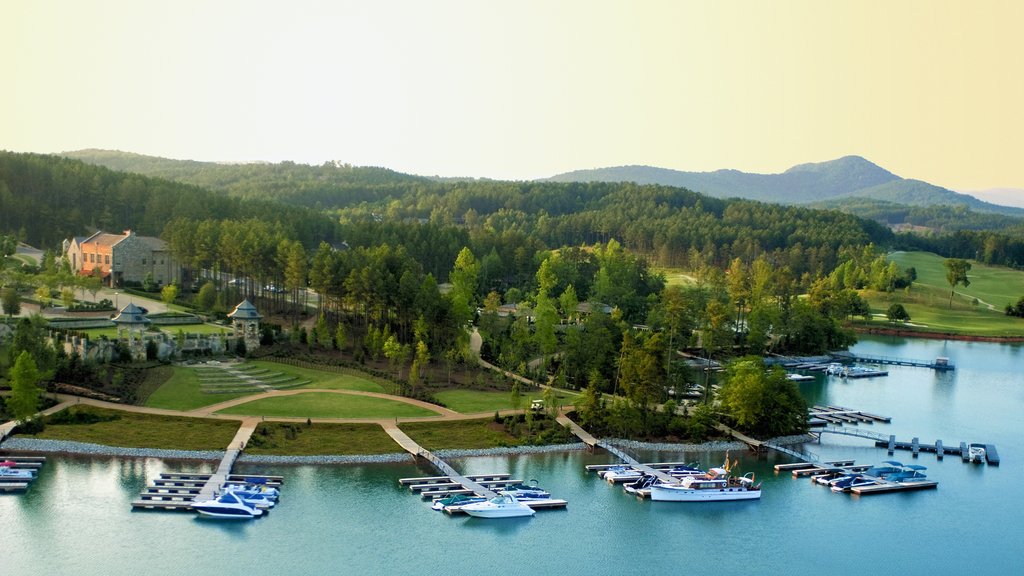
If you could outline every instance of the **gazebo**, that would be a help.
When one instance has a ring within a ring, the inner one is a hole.
[[[258,348],[260,344],[259,331],[259,322],[262,317],[257,311],[254,305],[245,299],[235,307],[233,311],[227,315],[232,321],[235,336],[243,339],[247,350],[254,350]]]
[[[146,311],[130,302],[112,320],[117,327],[118,339],[122,338],[122,330],[127,330],[128,347],[133,360],[146,360],[146,354],[143,334],[146,328],[151,322],[145,315]]]

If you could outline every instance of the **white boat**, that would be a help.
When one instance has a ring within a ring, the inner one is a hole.
[[[796,382],[813,381],[814,377],[809,375],[805,375],[793,373],[787,373],[786,378],[790,381]]]
[[[830,363],[825,370],[826,374],[834,376],[838,376],[842,375],[844,368],[842,364],[838,363]]]
[[[503,492],[487,501],[468,504],[461,507],[462,511],[472,516],[484,518],[502,518],[532,516],[536,513],[532,508],[521,502],[513,495],[507,492]]]
[[[263,511],[253,506],[248,505],[240,497],[229,491],[220,495],[217,499],[192,503],[192,508],[202,515],[212,517],[234,519],[249,519],[263,515]]]
[[[980,445],[976,444],[972,444],[969,446],[968,453],[969,461],[973,463],[984,463],[986,456],[986,451],[984,447]]]
[[[761,495],[760,484],[755,485],[752,473],[739,477],[730,476],[728,471],[724,468],[712,468],[707,476],[689,476],[682,479],[680,484],[655,484],[650,487],[651,500],[658,501],[695,502],[759,499]]]
[[[600,473],[601,477],[605,480],[611,483],[630,481],[638,479],[643,475],[640,471],[628,466],[614,466]]]
[[[242,499],[245,504],[258,508],[262,510],[267,510],[274,507],[276,502],[260,492],[249,491],[240,486],[225,486],[225,493],[230,492]]]

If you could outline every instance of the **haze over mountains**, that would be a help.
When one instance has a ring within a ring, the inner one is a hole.
[[[629,182],[675,186],[721,198],[736,197],[772,203],[805,204],[813,207],[840,209],[877,219],[879,212],[892,212],[893,207],[964,207],[976,212],[1024,218],[1024,207],[1001,205],[918,180],[902,178],[859,156],[847,156],[830,161],[797,165],[779,174],[759,174],[727,169],[710,172],[687,172],[647,166],[627,166],[573,171],[542,180],[554,182]],[[357,167],[335,162],[312,166],[287,162],[276,164],[265,163],[233,164],[168,159],[118,151],[87,149],[59,154],[113,169],[186,182],[244,197],[283,193],[291,186],[290,197],[310,205],[318,201],[330,206],[329,196],[345,190],[347,195],[354,189],[403,189],[410,185],[463,179],[429,178],[376,167]],[[989,197],[1013,199],[1019,191],[1004,189]],[[299,182],[303,182],[304,193],[296,192]],[[1017,220],[1006,219],[1000,226]]]
[[[580,181],[607,181],[612,182],[631,181],[640,184],[657,184],[683,187],[717,197],[738,197],[768,202],[791,204],[806,204],[847,199],[874,200],[915,206],[962,205],[976,211],[1024,216],[1024,209],[995,204],[919,180],[902,178],[859,156],[847,156],[835,160],[797,165],[780,174],[758,174],[726,169],[709,172],[689,172],[646,166],[626,166],[574,171],[553,176],[546,180],[559,182]]]

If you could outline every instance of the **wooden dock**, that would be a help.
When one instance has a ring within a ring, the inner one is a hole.
[[[679,479],[662,471],[640,462],[617,447],[596,438],[563,414],[559,414],[555,420],[568,429],[582,441],[592,447],[600,447],[615,455],[625,464],[645,474],[657,477],[662,483],[673,484],[680,484]]]
[[[0,480],[0,492],[17,492],[26,491],[36,479],[46,460],[45,456],[31,456],[15,455],[8,452],[0,452],[0,461],[11,461],[16,464],[10,468],[22,470],[28,470],[32,472],[32,479],[22,479]]]
[[[462,486],[461,490],[465,490],[486,498],[493,498],[497,496],[496,492],[469,478],[460,474],[448,464],[438,457],[418,444],[402,431],[397,425],[388,424],[381,427],[401,446],[408,452],[417,457],[425,459],[445,474],[447,479],[451,482]]]
[[[130,504],[137,509],[190,510],[192,502],[216,499],[225,486],[245,484],[254,479],[259,479],[267,485],[275,487],[279,486],[284,479],[279,476],[239,475],[231,474],[232,467],[253,433],[258,422],[254,417],[243,421],[214,473],[183,473],[177,472],[163,473]]]
[[[14,492],[27,490],[29,483],[27,482],[10,482],[4,481],[0,483],[0,492]]]
[[[874,423],[878,422],[883,423],[887,423],[891,422],[891,417],[881,416],[859,410],[830,405],[826,406],[817,405],[808,410],[808,417],[813,420],[816,419],[821,420],[830,424],[845,424]]]
[[[956,367],[945,358],[937,358],[933,361],[909,359],[884,356],[879,356],[864,354],[857,354],[846,352],[838,352],[832,354],[835,359],[851,362],[858,362],[885,365],[894,365],[930,368],[939,371],[947,371],[954,370]]]

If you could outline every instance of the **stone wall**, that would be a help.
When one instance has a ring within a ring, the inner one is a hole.
[[[113,270],[120,273],[120,280],[130,282],[143,282],[148,274],[152,273],[154,282],[161,285],[172,283],[177,280],[177,266],[167,250],[155,250],[152,245],[156,239],[148,239],[140,237],[131,232],[127,237],[116,244],[113,249],[114,263]]]

